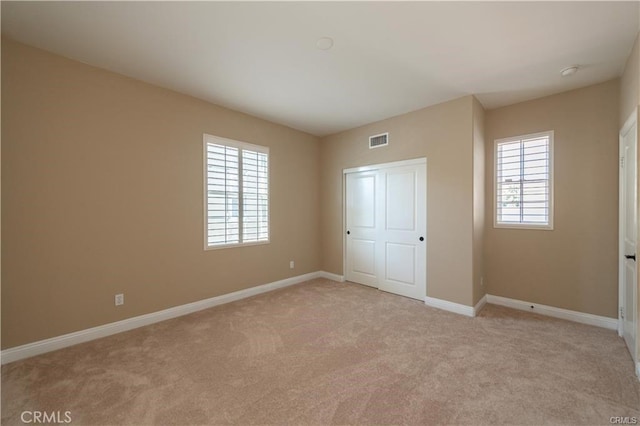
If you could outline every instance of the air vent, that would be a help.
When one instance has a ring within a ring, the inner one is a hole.
[[[375,135],[369,137],[369,149],[387,146],[388,144],[389,133],[384,133],[382,134]]]

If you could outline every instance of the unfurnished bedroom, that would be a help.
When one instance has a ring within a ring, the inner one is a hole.
[[[2,1],[1,6],[1,424],[117,425],[322,424],[454,425],[633,424],[640,422],[640,369],[638,265],[638,107],[640,103],[640,2],[625,2],[120,2]]]

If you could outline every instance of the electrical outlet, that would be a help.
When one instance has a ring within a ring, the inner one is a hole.
[[[289,265],[290,267],[290,269],[294,269],[295,265],[294,261],[292,260],[291,260]]]
[[[115,306],[119,306],[124,304],[124,294],[116,294],[115,297]]]
[[[481,287],[484,287],[484,277],[481,277],[480,282]]]

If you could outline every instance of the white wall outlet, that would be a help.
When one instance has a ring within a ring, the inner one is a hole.
[[[481,277],[480,282],[481,287],[484,287],[484,277]]]
[[[119,306],[124,304],[124,294],[116,294],[115,297],[115,306]]]
[[[292,259],[289,264],[290,269],[294,269],[295,265],[294,261]]]

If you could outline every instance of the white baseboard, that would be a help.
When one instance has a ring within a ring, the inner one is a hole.
[[[487,295],[485,294],[478,302],[474,307],[473,309],[474,317],[478,315],[478,314],[486,304],[487,302]]]
[[[487,295],[487,303],[504,306],[520,310],[532,312],[548,316],[576,322],[600,327],[612,330],[618,330],[618,320],[614,318],[604,317],[550,306],[513,299],[497,296]]]
[[[475,308],[473,307],[448,301],[427,296],[425,299],[425,304],[428,306],[448,311],[454,313],[471,317],[475,317]]]
[[[331,273],[324,271],[320,271],[319,274],[320,278],[323,278],[331,280],[338,282],[344,282],[345,280],[344,276]]]
[[[182,305],[151,313],[63,335],[3,350],[0,355],[1,364],[5,364],[100,338],[130,330],[155,323],[235,301],[321,277],[333,279],[334,275],[318,271],[242,290],[227,294]]]
[[[155,323],[235,301],[318,278],[324,278],[339,282],[344,282],[344,277],[339,275],[323,271],[317,271],[242,290],[227,294],[186,304],[96,327],[43,340],[4,350],[0,352],[1,365],[74,345],[130,330]],[[486,303],[490,303],[596,326],[617,330],[619,324],[616,319],[568,310],[491,295],[486,295],[473,307],[431,297],[425,297],[425,305],[474,318]],[[640,362],[637,366],[637,374],[640,379]]]

